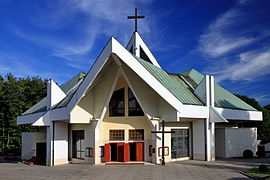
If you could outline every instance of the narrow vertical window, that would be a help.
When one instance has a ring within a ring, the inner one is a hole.
[[[141,58],[146,61],[152,64],[151,60],[149,58],[144,51],[140,45],[140,58]]]
[[[128,90],[128,109],[129,107],[128,112],[129,112],[128,115],[131,116],[144,116],[144,114],[140,106],[133,93],[131,89],[129,87]]]
[[[124,116],[125,114],[125,100],[124,96],[125,92],[124,93],[124,88],[114,91],[111,99],[109,105],[109,116]]]

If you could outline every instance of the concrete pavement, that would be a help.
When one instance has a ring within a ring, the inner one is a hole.
[[[252,159],[248,160],[240,159],[233,159],[231,160],[220,160],[213,162],[197,161],[193,160],[171,163],[167,163],[165,167],[158,165],[131,165],[127,166],[117,165],[99,165],[77,164],[62,165],[53,167],[40,166],[36,165],[27,165],[20,163],[0,163],[0,179],[5,180],[25,179],[30,180],[48,180],[46,179],[55,180],[124,180],[128,179],[131,180],[146,179],[169,180],[177,180],[181,179],[186,180],[215,180],[228,179],[232,180],[239,179],[250,179],[238,172],[254,167],[262,162],[270,164],[270,159]]]

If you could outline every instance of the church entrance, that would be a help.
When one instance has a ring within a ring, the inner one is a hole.
[[[111,155],[111,161],[125,162],[124,161],[124,143],[110,143]]]
[[[139,142],[135,143],[129,143],[129,160],[132,161],[143,161],[144,159],[144,143],[142,142]]]
[[[113,143],[105,144],[104,149],[105,162],[119,162],[138,161],[144,161],[144,143],[142,142],[133,142],[129,143]]]

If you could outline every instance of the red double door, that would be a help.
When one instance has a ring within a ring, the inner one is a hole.
[[[104,153],[105,159],[104,157],[105,162],[116,161],[120,162],[137,161],[144,161],[144,143],[142,142],[138,142],[134,143],[111,143],[105,144],[104,149]]]

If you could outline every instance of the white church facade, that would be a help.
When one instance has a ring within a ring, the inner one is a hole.
[[[160,163],[162,147],[162,133],[150,133],[161,130],[162,121],[165,121],[165,131],[174,131],[170,133],[166,133],[164,139],[165,161],[168,162],[191,159],[199,160],[214,161],[216,157],[233,157],[242,156],[243,150],[250,149],[255,153],[257,140],[256,128],[238,128],[238,122],[249,121],[262,121],[262,112],[258,111],[215,83],[214,77],[202,74],[193,69],[179,74],[169,73],[163,70],[139,34],[135,31],[126,47],[122,46],[114,37],[110,39],[87,74],[80,73],[59,87],[53,80],[48,81],[47,90],[47,96],[16,119],[19,125],[28,124],[38,127],[39,132],[22,133],[22,158],[27,160],[34,157],[39,163],[51,166],[70,163],[85,163],[94,164],[118,162],[148,162],[158,164]]]

